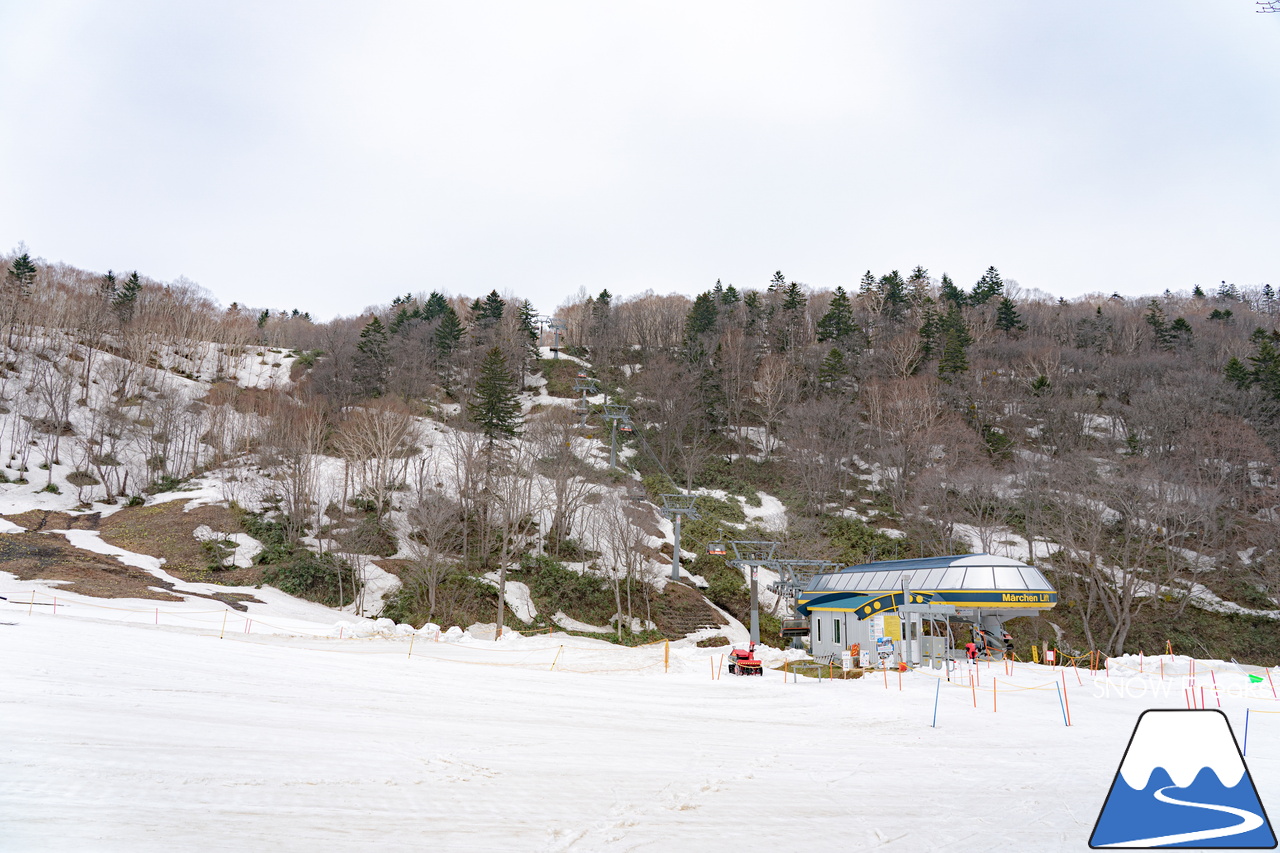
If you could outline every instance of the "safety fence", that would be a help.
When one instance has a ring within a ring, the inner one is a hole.
[[[674,667],[680,671],[694,671],[696,667],[709,667],[712,680],[721,679],[727,655],[709,655],[690,660],[673,653],[668,639],[635,646],[618,646],[605,641],[562,634],[507,631],[514,637],[496,642],[471,639],[458,643],[441,631],[380,632],[356,626],[324,630],[303,624],[279,624],[290,619],[265,619],[227,606],[208,610],[124,607],[102,604],[40,590],[16,592],[0,592],[0,603],[29,615],[39,608],[54,615],[71,612],[115,617],[121,624],[175,627],[222,639],[236,635],[303,637],[321,644],[300,647],[306,650],[342,654],[405,655],[407,659],[433,660],[489,667],[529,669],[588,674],[669,673]],[[407,641],[407,649],[394,647],[386,641]],[[527,644],[540,638],[547,642],[537,645]]]
[[[656,672],[695,672],[698,667],[713,680],[721,680],[726,668],[726,654],[673,654],[668,640],[630,647],[564,634],[519,632],[525,641],[507,649],[507,642],[452,642],[440,632],[383,633],[362,628],[317,629],[314,624],[275,617],[265,619],[226,605],[213,609],[138,608],[99,604],[79,595],[60,595],[47,590],[25,590],[18,592],[0,592],[0,604],[32,614],[37,608],[55,615],[71,612],[113,616],[123,623],[175,627],[217,636],[274,634],[323,641],[308,650],[350,654],[395,654],[481,666],[532,669],[589,674]],[[1065,724],[1070,726],[1070,692],[1092,684],[1124,696],[1134,696],[1136,682],[1143,692],[1172,696],[1177,691],[1188,708],[1221,707],[1224,696],[1254,701],[1280,701],[1272,669],[1233,663],[1213,666],[1189,657],[1173,655],[1169,645],[1167,655],[1112,658],[1098,652],[1053,655],[1058,677],[1040,684],[1022,685],[1014,677],[1025,668],[1043,677],[1044,666],[1029,667],[1015,657],[969,665],[948,662],[946,673],[924,668],[866,670],[863,678],[879,679],[887,690],[894,681],[902,691],[906,673],[938,678],[937,694],[944,688],[968,691],[974,708],[984,706],[988,697],[993,711],[998,711],[1002,697],[1029,691],[1054,692]],[[784,663],[778,669],[763,668],[763,675],[796,683],[801,676],[822,680],[840,680],[844,673],[838,663]],[[1220,683],[1220,676],[1247,678],[1246,688]],[[407,640],[407,651],[388,646],[386,640]],[[543,637],[547,643],[535,646],[526,643]]]

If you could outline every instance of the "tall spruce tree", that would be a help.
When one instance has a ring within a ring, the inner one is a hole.
[[[907,297],[913,305],[921,305],[933,301],[930,292],[930,282],[928,270],[918,264],[911,272],[907,280]]]
[[[953,281],[948,275],[944,273],[941,278],[939,294],[940,300],[944,302],[959,306],[965,305],[967,301],[965,294]]]
[[[484,327],[490,327],[501,321],[505,312],[506,303],[495,289],[486,296],[481,304],[477,317],[478,323]]]
[[[820,388],[827,391],[839,390],[850,372],[848,363],[842,351],[837,347],[832,347],[819,366],[818,380]]]
[[[906,289],[906,284],[898,270],[893,270],[880,278],[877,287],[882,297],[881,312],[887,315],[894,316],[901,314],[908,301]]]
[[[499,439],[515,437],[519,432],[521,409],[513,376],[501,348],[495,346],[489,350],[480,366],[480,372],[472,397],[468,404],[468,412],[471,419],[491,441]]]
[[[1144,320],[1153,328],[1153,347],[1162,351],[1173,351],[1175,344],[1175,338],[1169,327],[1164,310],[1154,298],[1148,303],[1148,310]]]
[[[691,357],[696,357],[695,353],[701,353],[700,338],[715,328],[718,311],[715,301],[710,292],[704,292],[696,297],[686,318],[684,340],[685,353]]]
[[[374,315],[361,332],[353,367],[354,379],[362,395],[373,397],[381,397],[385,392],[390,370],[390,353],[387,329],[378,317]]]
[[[111,302],[112,307],[122,325],[128,324],[134,315],[137,299],[143,288],[138,274],[135,270],[128,278],[124,284],[119,288]]]
[[[30,258],[28,253],[24,253],[13,261],[7,275],[9,280],[21,296],[25,297],[29,295],[37,273],[37,269],[34,263]]]
[[[972,342],[972,338],[964,321],[959,306],[953,305],[941,321],[942,350],[938,366],[939,375],[944,381],[951,382],[955,376],[968,370],[967,348]]]
[[[462,324],[455,310],[446,303],[443,307],[440,316],[440,322],[433,335],[433,347],[437,360],[441,363],[447,362],[460,345],[464,332]]]
[[[429,322],[444,315],[447,310],[452,310],[446,298],[438,292],[433,291],[428,297],[423,307],[421,315],[423,320]]]
[[[854,318],[852,302],[843,287],[837,286],[827,311],[817,323],[818,341],[845,344],[851,342],[860,330]]]
[[[996,320],[996,327],[1005,332],[1011,334],[1016,331],[1022,331],[1026,329],[1017,310],[1014,302],[1006,296],[1001,296],[997,307]]]
[[[783,310],[798,312],[803,310],[807,302],[807,299],[799,283],[793,281],[788,283],[785,289],[785,297],[782,303]]]
[[[976,305],[984,304],[1003,295],[1004,283],[997,270],[994,266],[990,266],[974,286],[970,299],[971,304]]]
[[[99,292],[103,300],[108,304],[112,302],[117,292],[118,284],[117,279],[112,270],[108,270],[99,285]]]

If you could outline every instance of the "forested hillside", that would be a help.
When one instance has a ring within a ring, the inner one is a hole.
[[[264,582],[339,605],[362,594],[374,565],[386,580],[376,598],[389,616],[412,622],[494,621],[497,585],[522,584],[540,616],[505,615],[513,627],[541,626],[552,613],[610,628],[627,641],[714,625],[725,619],[683,584],[665,585],[672,526],[659,512],[661,494],[698,493],[702,518],[684,525],[690,582],[734,619],[747,616],[744,579],[703,547],[721,538],[775,538],[789,556],[847,561],[978,551],[1016,555],[1049,569],[1063,600],[1047,620],[1025,626],[1018,636],[1117,653],[1175,643],[1191,654],[1275,660],[1280,649],[1280,531],[1274,461],[1280,442],[1280,307],[1271,288],[1221,284],[1137,299],[1101,294],[1068,301],[1021,288],[991,267],[977,282],[957,282],[924,269],[868,273],[851,289],[807,287],[779,272],[756,283],[717,283],[697,296],[584,294],[542,314],[516,291],[456,297],[432,282],[351,317],[316,323],[301,305],[286,311],[220,305],[191,282],[87,272],[21,255],[6,256],[0,325],[4,497],[73,483],[81,510],[117,506],[198,477],[216,477],[242,531],[261,540]],[[611,433],[619,443],[618,470],[609,469]],[[225,567],[213,547],[211,577]]]

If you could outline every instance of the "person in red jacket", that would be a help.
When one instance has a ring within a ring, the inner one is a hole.
[[[972,642],[967,643],[965,647],[967,657],[970,663],[976,665],[977,660],[978,648],[976,644]]]

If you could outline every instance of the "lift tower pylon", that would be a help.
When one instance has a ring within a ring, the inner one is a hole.
[[[700,516],[695,506],[696,496],[679,494],[675,495],[661,494],[663,505],[662,512],[673,520],[674,530],[674,545],[672,563],[671,581],[678,581],[680,570],[681,538],[681,523],[682,517],[687,516],[692,519],[698,519]]]

